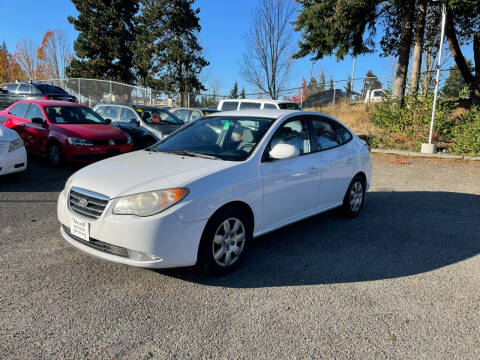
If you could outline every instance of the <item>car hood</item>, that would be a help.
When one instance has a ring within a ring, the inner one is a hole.
[[[208,159],[141,150],[110,158],[90,165],[75,173],[71,185],[72,186],[95,192],[113,198],[149,191],[180,187],[193,180],[216,171],[235,165],[235,162]]]
[[[126,134],[120,129],[110,125],[98,124],[54,124],[53,126],[57,127],[63,130],[63,132],[69,136],[83,138],[91,140],[120,139],[126,138]]]
[[[16,131],[10,129],[0,124],[0,142],[9,142],[14,140],[18,138],[19,136]]]

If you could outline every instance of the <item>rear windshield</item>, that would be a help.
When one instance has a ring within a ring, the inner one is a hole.
[[[289,110],[301,110],[301,109],[298,104],[291,102],[293,103],[279,103],[278,105],[280,109]]]
[[[42,93],[47,94],[53,94],[64,95],[68,95],[68,93],[61,88],[53,85],[45,84],[37,84],[36,86]]]
[[[260,103],[252,102],[241,102],[240,105],[240,110],[253,109],[260,109],[261,104]]]
[[[51,123],[60,124],[106,124],[105,120],[99,115],[97,113],[86,107],[80,106],[48,106],[44,108],[46,112]]]
[[[238,102],[236,101],[224,101],[222,105],[221,110],[226,111],[237,110],[238,104]]]

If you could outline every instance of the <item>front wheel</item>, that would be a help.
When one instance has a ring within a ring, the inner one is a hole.
[[[211,218],[206,227],[200,243],[198,264],[202,270],[214,275],[224,275],[236,269],[240,264],[244,257],[253,233],[252,226],[248,217],[244,212],[239,209],[228,209],[222,210]]]
[[[365,197],[365,181],[361,176],[357,175],[353,179],[350,184],[345,195],[343,202],[342,209],[345,216],[349,218],[353,218],[357,216],[360,212],[363,206]]]
[[[55,144],[57,143],[53,143],[48,146],[47,151],[47,156],[49,161],[52,166],[57,167],[61,166],[63,164],[64,160],[63,152],[60,146],[61,145]]]

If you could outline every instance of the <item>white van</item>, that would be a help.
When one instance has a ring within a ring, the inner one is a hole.
[[[223,111],[247,110],[250,109],[272,109],[295,110],[302,110],[300,106],[296,103],[290,100],[278,100],[256,99],[225,99],[220,101],[217,107],[218,110]]]

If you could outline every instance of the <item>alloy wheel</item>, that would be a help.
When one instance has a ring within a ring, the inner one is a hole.
[[[360,181],[356,181],[351,188],[349,200],[350,204],[350,207],[353,212],[357,212],[360,208],[362,204],[363,198],[363,186]]]
[[[243,251],[245,243],[245,227],[241,220],[237,218],[229,218],[222,223],[218,228],[215,233],[212,245],[213,258],[217,264],[223,267],[229,266],[235,263],[241,255]]]

